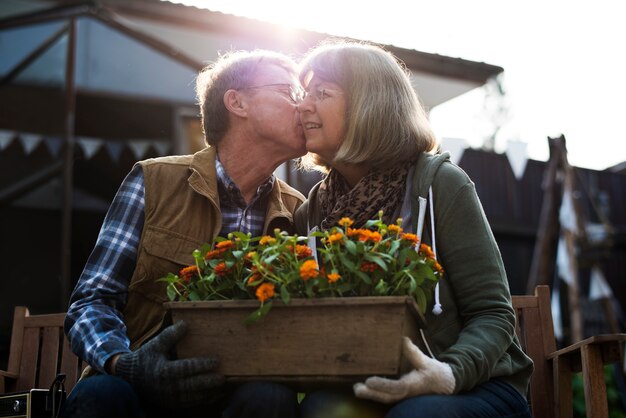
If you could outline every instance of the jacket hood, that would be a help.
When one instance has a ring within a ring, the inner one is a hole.
[[[440,167],[446,162],[450,162],[450,153],[446,151],[440,154],[435,154],[421,153],[417,161],[414,172],[412,195],[427,198],[429,188],[432,184],[435,176]]]

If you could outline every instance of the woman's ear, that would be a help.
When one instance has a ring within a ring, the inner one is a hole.
[[[244,97],[238,90],[230,89],[225,92],[223,100],[226,108],[229,112],[241,117],[247,116],[247,105]]]

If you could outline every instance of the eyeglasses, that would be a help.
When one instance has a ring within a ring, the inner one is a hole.
[[[273,88],[283,93],[287,93],[289,97],[293,103],[298,104],[304,99],[305,93],[303,89],[286,83],[279,83],[275,84],[271,84],[255,86],[251,86],[243,88],[242,90],[249,89],[254,89]]]
[[[344,93],[338,90],[317,87],[311,91],[304,91],[303,97],[302,101],[308,97],[312,97],[314,101],[319,102],[324,100],[328,98],[343,94]]]

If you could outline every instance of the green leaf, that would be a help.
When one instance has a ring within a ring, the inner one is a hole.
[[[372,282],[370,276],[364,272],[360,271],[355,271],[354,273],[364,282],[367,284],[371,284]]]
[[[270,302],[265,303],[258,309],[251,314],[244,320],[244,324],[246,325],[250,325],[254,323],[263,317],[268,314],[271,309],[272,305],[272,301],[268,301]]]
[[[369,220],[365,223],[364,228],[371,229],[379,224],[379,220]]]
[[[353,262],[343,253],[339,253],[339,260],[346,268],[346,269],[350,271],[358,269],[357,268]]]
[[[374,291],[375,295],[384,295],[387,293],[388,287],[387,283],[384,280],[380,279],[374,288]]]
[[[202,299],[198,294],[196,291],[191,291],[188,296],[190,301],[197,301]]]
[[[282,286],[281,289],[281,300],[282,300],[284,304],[289,304],[290,302],[291,297],[286,287],[287,286]]]
[[[389,271],[387,265],[382,259],[380,256],[370,253],[364,253],[364,258],[369,261],[376,263],[379,266],[385,271]]]
[[[346,238],[345,247],[351,255],[356,255],[357,251],[357,247],[355,243],[352,241]]]
[[[245,255],[244,251],[238,250],[234,250],[236,251],[232,251],[232,253],[235,259],[239,260],[240,259]]]
[[[167,288],[167,294],[168,298],[170,301],[174,301],[177,299],[178,295],[174,287],[174,285],[168,285]]]
[[[391,242],[391,245],[388,252],[390,254],[395,254],[396,252],[400,246],[400,242],[399,242],[396,240],[395,240]]]
[[[424,314],[426,310],[427,303],[427,299],[425,294],[421,288],[417,287],[415,290],[414,295],[415,299],[422,314]]]
[[[264,263],[269,265],[270,264],[277,258],[281,255],[280,253],[277,253],[273,254],[264,258],[263,261]],[[264,252],[265,254],[265,251]]]

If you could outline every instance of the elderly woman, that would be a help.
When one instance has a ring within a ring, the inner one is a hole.
[[[319,169],[327,174],[311,191],[307,202],[296,212],[296,226],[299,234],[307,234],[315,228],[324,230],[333,226],[343,217],[350,217],[358,228],[382,210],[386,224],[402,218],[402,229],[418,234],[422,241],[430,243],[446,273],[435,290],[434,305],[427,310],[427,325],[420,342],[405,340],[403,349],[415,368],[397,380],[373,376],[354,386],[355,397],[387,405],[386,417],[530,417],[526,395],[533,361],[522,352],[515,335],[515,317],[506,275],[499,251],[472,182],[462,170],[450,162],[447,154],[434,153],[437,143],[424,111],[403,67],[391,54],[375,46],[351,43],[335,43],[320,46],[310,52],[301,63],[300,78],[307,94],[298,107],[309,153],[302,162],[305,167]],[[307,395],[302,406],[303,417],[324,416],[331,406],[343,397],[339,394],[318,392]]]

